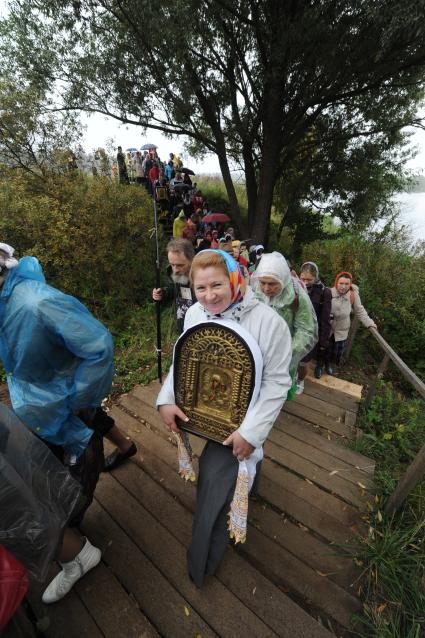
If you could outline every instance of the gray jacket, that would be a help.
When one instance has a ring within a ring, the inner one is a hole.
[[[342,295],[337,291],[335,287],[331,287],[332,299],[331,312],[333,316],[331,320],[331,332],[334,336],[335,341],[342,341],[347,339],[351,322],[351,313],[353,313],[367,329],[372,326],[376,328],[376,324],[369,316],[361,301],[358,290],[358,287],[353,284],[354,298],[354,303],[351,304],[350,291]]]

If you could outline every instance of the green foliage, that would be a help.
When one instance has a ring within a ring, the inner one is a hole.
[[[343,191],[350,203],[339,208],[346,213],[368,216],[382,200],[380,185],[395,180],[396,173],[385,165],[392,151],[404,146],[399,131],[416,121],[416,107],[421,103],[425,57],[424,0],[406,1],[402,7],[394,0],[369,0],[353,3],[325,0],[319,3],[236,0],[188,0],[184,3],[165,0],[154,6],[147,0],[104,1],[100,5],[92,0],[11,0],[7,18],[0,23],[0,66],[11,69],[20,80],[26,74],[39,91],[57,96],[58,108],[99,111],[125,122],[188,137],[192,148],[215,153],[219,159],[235,224],[261,242],[267,239],[275,184],[283,173],[285,188],[290,178],[309,183],[310,168],[303,162],[314,163],[315,189],[325,194]],[[240,165],[245,172],[249,224],[244,223],[231,175],[230,165]],[[164,63],[164,41],[172,41],[174,63]]]
[[[68,159],[74,155],[70,147],[76,147],[78,139],[81,133],[78,118],[74,113],[65,112],[52,114],[46,108],[46,98],[43,91],[32,85],[31,81],[23,82],[17,81],[7,67],[7,74],[3,71],[3,76],[0,82],[0,161],[10,167],[21,168],[36,175],[41,175],[47,172],[63,172],[68,170]]]
[[[155,308],[153,303],[149,303],[141,308],[134,308],[131,312],[126,314],[125,323],[118,317],[114,317],[106,322],[113,335],[115,346],[115,375],[112,392],[112,399],[123,393],[131,390],[135,384],[147,384],[157,377],[156,330]],[[172,357],[172,347],[176,338],[175,327],[175,312],[173,307],[163,309],[161,318],[162,338],[162,364],[163,374],[166,374],[171,363]]]
[[[228,213],[230,210],[230,206],[225,186],[222,177],[205,175],[200,175],[196,180],[197,186],[202,192],[204,198],[208,201],[209,207],[211,210]],[[242,215],[245,219],[247,216],[247,201],[245,188],[243,183],[233,183],[237,194],[241,209]]]
[[[49,283],[81,299],[99,314],[107,316],[125,315],[129,306],[140,304],[150,297],[154,281],[154,240],[149,238],[153,223],[152,203],[144,190],[136,186],[122,186],[116,181],[101,177],[91,178],[78,173],[50,177],[42,182],[22,173],[12,173],[5,171],[0,177],[0,205],[2,212],[0,223],[0,237],[15,247],[19,255],[32,254],[39,258]]]
[[[390,233],[388,229],[379,234],[365,236],[345,234],[340,238],[314,242],[304,247],[302,254],[302,261],[312,260],[317,262],[322,278],[326,284],[332,286],[336,274],[344,269],[352,273],[355,283],[359,286],[361,298],[368,312],[375,320],[384,337],[408,365],[419,375],[424,375],[425,371],[425,294],[425,254],[423,250],[411,254],[401,229]],[[367,335],[367,348],[374,348],[373,340]],[[361,342],[362,337],[360,332],[358,341]],[[376,349],[377,354],[381,351]]]
[[[390,383],[381,383],[368,411],[362,415],[357,424],[365,433],[352,447],[376,460],[375,480],[377,491],[375,506],[369,517],[369,530],[356,559],[357,564],[364,566],[364,576],[362,590],[364,602],[363,613],[360,619],[364,628],[360,635],[370,638],[419,638],[421,628],[425,622],[425,591],[423,586],[425,575],[425,486],[420,484],[409,496],[403,507],[392,519],[383,514],[383,505],[421,446],[425,437],[425,412],[423,401],[404,397]]]
[[[381,382],[369,409],[361,418],[358,425],[363,430],[363,435],[356,444],[356,449],[378,461],[375,479],[382,495],[389,497],[401,475],[416,456],[421,442],[425,440],[425,407],[422,399],[408,399],[397,390],[388,382]]]
[[[425,192],[425,176],[423,175],[413,175],[409,186],[406,190],[409,192],[417,193],[421,193]]]

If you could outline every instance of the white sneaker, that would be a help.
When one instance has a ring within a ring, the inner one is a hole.
[[[297,383],[296,395],[301,395],[304,391],[304,380],[299,380]]]
[[[46,589],[42,597],[42,601],[47,604],[59,601],[68,593],[77,581],[100,562],[101,558],[101,551],[95,547],[87,539],[81,551],[73,560],[66,563],[61,563],[62,570],[52,581]]]

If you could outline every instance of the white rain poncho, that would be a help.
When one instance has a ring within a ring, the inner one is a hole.
[[[300,360],[312,350],[318,339],[318,331],[316,314],[306,291],[300,282],[295,278],[291,274],[285,258],[279,253],[275,251],[263,255],[259,264],[251,279],[251,284],[258,299],[271,306],[284,318],[288,325],[292,336],[292,357],[290,367],[290,375],[294,378]],[[261,292],[260,277],[271,277],[281,285],[281,290],[275,297],[268,297]]]

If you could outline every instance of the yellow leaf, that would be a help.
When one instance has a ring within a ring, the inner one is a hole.
[[[190,611],[189,611],[188,607],[184,606],[184,612],[186,616],[189,616],[190,615]]]
[[[367,487],[360,482],[357,482],[357,483],[361,488],[365,490],[366,488]]]
[[[330,476],[332,476],[338,473],[338,470],[332,470],[334,471],[330,472]]]
[[[382,522],[383,518],[381,513],[378,509],[377,514],[377,518],[379,522]]]
[[[382,603],[384,604],[379,605],[376,610],[378,614],[381,614],[383,612],[387,605],[385,604],[387,603]]]

